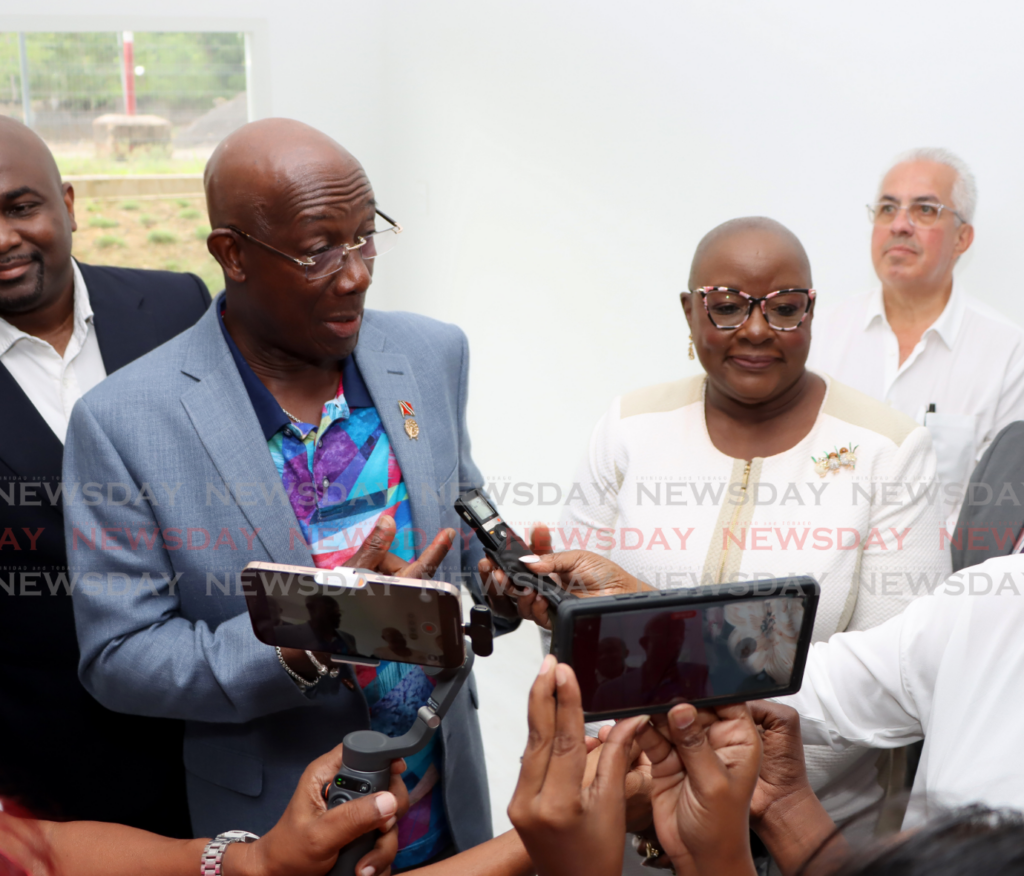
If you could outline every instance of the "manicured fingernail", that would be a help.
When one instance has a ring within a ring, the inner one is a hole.
[[[565,684],[569,679],[569,672],[568,667],[564,664],[559,664],[556,668],[556,684],[560,686]]]
[[[670,717],[675,727],[680,730],[685,729],[691,725],[695,719],[695,713],[688,710],[673,711]]]
[[[538,675],[543,676],[553,668],[557,661],[553,654],[547,654],[542,662]]]
[[[387,817],[393,815],[397,810],[397,802],[395,796],[389,792],[381,792],[375,799],[378,814],[382,817]]]
[[[358,876],[375,876],[376,870],[372,865],[368,865],[359,871]]]
[[[527,555],[519,558],[520,562],[528,564],[536,563],[540,562],[540,557],[535,555]]]

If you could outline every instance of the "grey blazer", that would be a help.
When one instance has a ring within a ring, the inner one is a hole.
[[[186,720],[184,755],[193,828],[202,837],[236,827],[264,834],[282,814],[306,765],[338,744],[349,731],[368,727],[368,709],[361,691],[342,684],[349,676],[304,695],[280,667],[274,650],[255,639],[237,575],[249,561],[313,565],[247,394],[211,307],[193,328],[110,376],[81,399],[72,412],[64,459],[66,537],[84,686],[98,701],[116,711]],[[483,551],[476,539],[466,543],[451,503],[459,487],[482,486],[482,477],[471,457],[465,410],[468,385],[468,343],[459,328],[412,314],[366,311],[354,356],[391,441],[409,491],[413,526],[428,539],[447,525],[461,534],[436,577],[456,582],[475,566]],[[475,683],[472,678],[442,724],[445,802],[452,835],[461,850],[491,837],[491,820]],[[407,437],[398,400],[412,403],[421,432],[417,441]],[[144,785],[145,763],[138,763],[139,793],[161,793]]]
[[[1016,421],[1008,425],[998,433],[972,473],[950,545],[953,571],[979,564],[991,558],[1010,554],[1017,539],[1024,530],[1024,421]]]

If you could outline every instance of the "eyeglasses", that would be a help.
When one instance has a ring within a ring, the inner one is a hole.
[[[902,210],[906,210],[909,223],[914,226],[927,227],[934,225],[939,219],[943,211],[947,210],[963,224],[967,223],[957,211],[952,208],[937,202],[917,202],[904,206],[893,201],[880,201],[876,206],[867,205],[869,220],[878,225],[891,225]]]
[[[787,289],[774,291],[763,297],[758,298],[736,289],[718,286],[706,286],[692,290],[693,294],[700,294],[711,323],[720,330],[735,330],[744,324],[752,314],[755,304],[759,304],[767,324],[773,329],[779,331],[793,331],[800,326],[810,311],[811,303],[816,298],[816,291],[812,289]]]
[[[393,249],[397,242],[397,237],[403,230],[400,225],[378,209],[374,212],[390,224],[390,228],[374,231],[364,237],[358,236],[355,244],[342,244],[304,258],[293,257],[275,248],[232,225],[225,226],[250,241],[303,267],[307,281],[321,279],[343,270],[349,252],[358,250],[364,261],[369,261]]]

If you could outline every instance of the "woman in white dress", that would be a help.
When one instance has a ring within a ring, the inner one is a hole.
[[[869,629],[896,615],[914,598],[936,588],[950,572],[948,540],[943,544],[941,505],[935,480],[936,461],[927,429],[887,405],[806,368],[815,298],[807,255],[795,234],[771,219],[751,218],[730,221],[710,232],[698,245],[682,302],[691,335],[690,354],[698,357],[707,375],[653,386],[617,397],[595,428],[553,543],[554,550],[581,548],[606,556],[651,587],[660,589],[805,574],[818,580],[822,593],[814,630],[815,641],[827,640],[836,631]],[[876,752],[835,753],[817,746],[808,749],[808,765],[821,797],[835,819],[852,814],[882,795]]]

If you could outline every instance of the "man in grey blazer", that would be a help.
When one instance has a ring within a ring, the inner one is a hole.
[[[1024,421],[1016,421],[1003,428],[995,437],[971,475],[956,525],[949,537],[953,571],[980,564],[991,558],[1011,554],[1024,534]]]
[[[85,396],[73,410],[65,455],[64,482],[81,485],[77,500],[66,502],[68,561],[79,581],[74,597],[83,684],[99,701],[114,710],[186,719],[184,753],[193,826],[198,835],[214,835],[229,828],[265,832],[280,817],[306,764],[335,745],[350,731],[373,725],[392,693],[400,700],[388,721],[424,693],[423,679],[407,674],[391,689],[382,669],[374,680],[345,668],[337,680],[322,674],[304,651],[266,647],[254,637],[237,576],[250,561],[329,566],[351,555],[324,544],[317,520],[340,520],[344,535],[361,531],[356,523],[418,542],[400,560],[390,554],[381,567],[413,575],[438,568],[437,577],[454,582],[471,580],[483,551],[476,540],[462,542],[451,501],[458,489],[482,485],[467,432],[468,345],[460,329],[419,316],[362,309],[375,261],[401,230],[377,211],[372,190],[360,164],[332,139],[298,122],[277,119],[251,123],[225,139],[212,156],[205,175],[212,230],[208,246],[224,269],[226,289],[195,327],[118,372]],[[399,867],[411,866],[478,844],[492,835],[475,682],[470,682],[443,722],[439,752],[405,777],[420,821],[400,828]],[[387,485],[359,492],[384,447]],[[347,478],[356,469],[361,470],[355,489]]]

